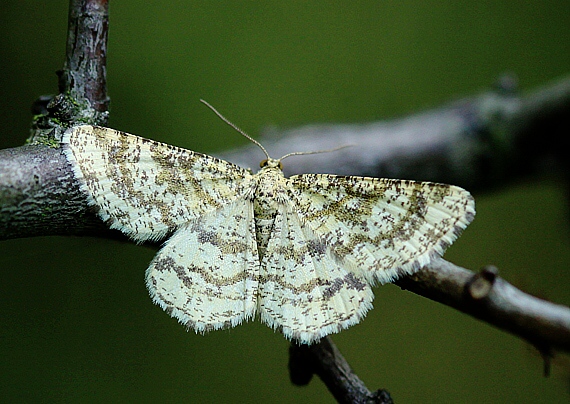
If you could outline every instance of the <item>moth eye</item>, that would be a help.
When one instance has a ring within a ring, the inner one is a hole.
[[[283,166],[280,160],[278,166],[278,167],[281,171],[283,168]]]
[[[266,166],[268,162],[268,159],[265,159],[260,162],[260,167],[262,168]]]

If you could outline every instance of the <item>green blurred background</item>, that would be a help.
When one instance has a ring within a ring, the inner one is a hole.
[[[205,98],[252,136],[268,125],[289,126],[320,122],[363,122],[392,118],[439,105],[458,96],[471,95],[488,88],[504,71],[518,74],[523,92],[570,73],[570,3],[566,0],[533,2],[481,1],[477,2],[395,1],[326,2],[132,1],[112,1],[108,59],[108,83],[111,99],[111,127],[196,150],[211,153],[246,142],[222,124],[197,100]],[[144,285],[144,272],[155,250],[130,244],[90,238],[55,237],[0,241],[0,401],[13,402],[195,402],[333,402],[332,398],[318,378],[302,389],[290,385],[287,372],[287,342],[258,321],[204,336],[188,332],[151,302]],[[556,359],[551,378],[542,378],[542,362],[536,351],[516,338],[451,309],[388,285],[376,289],[375,308],[361,324],[332,337],[344,355],[370,389],[387,388],[397,402],[567,402],[569,396],[569,357]],[[570,249],[568,208],[560,178],[548,174],[489,193],[476,194],[477,218],[446,255],[446,259],[473,270],[490,263],[497,265],[502,276],[523,290],[566,305],[570,304]],[[25,142],[31,120],[30,105],[39,95],[57,92],[55,71],[63,66],[67,23],[67,1],[3,0],[0,16],[1,98],[0,147],[15,147]]]

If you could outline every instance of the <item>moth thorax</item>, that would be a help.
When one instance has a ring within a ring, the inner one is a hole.
[[[255,201],[259,208],[261,215],[266,210],[272,211],[278,209],[280,204],[284,203],[287,199],[286,182],[287,181],[284,177],[282,171],[276,168],[266,168],[259,173],[258,181],[256,189]]]

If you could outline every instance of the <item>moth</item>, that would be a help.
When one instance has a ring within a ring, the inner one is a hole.
[[[154,302],[185,326],[201,333],[235,326],[258,315],[263,323],[282,332],[286,338],[308,345],[358,323],[372,307],[372,286],[389,282],[405,274],[411,274],[443,253],[475,216],[474,200],[467,191],[456,186],[428,182],[322,174],[302,174],[286,178],[281,169],[281,161],[296,152],[277,159],[271,158],[263,146],[240,130],[215,111],[220,117],[258,145],[266,157],[256,174],[224,160],[108,128],[84,125],[68,129],[62,139],[63,151],[90,204],[97,208],[98,214],[111,228],[119,230],[136,242],[166,240],[146,270],[146,284]]]

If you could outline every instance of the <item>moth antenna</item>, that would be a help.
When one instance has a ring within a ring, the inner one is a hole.
[[[230,121],[226,118],[211,105],[206,101],[200,98],[200,101],[213,111],[220,119],[230,126],[239,133],[248,139],[259,147],[264,153],[269,160],[270,157],[268,153],[261,143],[260,143],[245,132],[236,125]]]
[[[315,151],[301,152],[295,152],[289,153],[281,157],[279,160],[282,160],[288,157],[299,155],[307,155],[314,154],[327,153],[337,151],[346,148],[354,146],[355,145],[350,144],[346,144],[348,145],[344,145],[337,147],[329,149]]]

